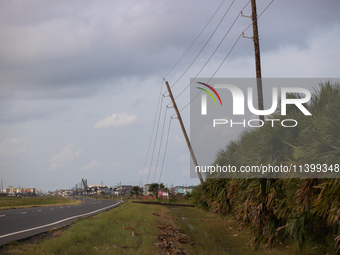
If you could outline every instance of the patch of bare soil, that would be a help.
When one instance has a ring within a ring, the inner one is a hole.
[[[170,225],[160,225],[158,226],[159,234],[156,238],[161,242],[153,244],[156,246],[166,251],[166,254],[173,254],[186,255],[185,250],[178,246],[182,243],[188,243],[189,241],[187,237],[188,236],[184,234],[182,230],[178,229],[175,228]]]
[[[188,243],[192,245],[198,244],[190,241],[188,236],[183,232],[183,230],[176,228],[170,224],[165,224],[167,225],[158,225],[158,234],[157,238],[159,242],[155,243],[154,245],[164,250],[165,254],[170,255],[174,254],[179,255],[187,255],[186,251],[182,248],[181,249],[181,244],[186,244]],[[158,214],[154,213],[155,216],[163,217],[169,219],[175,219],[175,218],[164,215],[163,216]]]

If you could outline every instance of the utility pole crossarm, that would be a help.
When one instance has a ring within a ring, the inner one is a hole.
[[[173,106],[176,112],[178,120],[179,120],[183,134],[187,143],[188,149],[189,147],[190,154],[195,166],[198,166],[198,164],[192,148],[187,134],[181,116],[174,98],[170,87],[167,81],[165,81],[169,94],[170,97],[172,101]],[[201,184],[205,183],[204,182],[202,176],[200,172],[197,172]]]

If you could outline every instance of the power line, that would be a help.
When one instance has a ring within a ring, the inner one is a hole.
[[[233,0],[229,7],[218,24],[216,28],[215,28],[213,32],[202,48],[194,59],[183,73],[176,81],[171,87],[171,88],[175,86],[176,84],[184,75],[190,68],[202,52],[213,36],[224,19],[227,14],[231,8],[235,0]]]
[[[154,121],[152,130],[149,144],[146,157],[140,181],[141,183],[144,173],[144,172],[146,165],[149,154],[150,149],[152,141],[152,139],[154,132],[155,125],[157,117],[159,106],[161,99],[163,83],[163,80],[162,83],[160,90],[159,98],[156,111]]]
[[[182,59],[190,49],[200,36],[205,29],[216,14],[219,10],[225,1],[226,0],[223,0],[219,7],[217,9],[209,20],[203,28],[195,39],[184,53],[176,63],[171,69],[165,76],[164,79],[168,76],[177,65]]]
[[[232,28],[235,24],[242,12],[250,2],[248,1],[236,18],[225,35],[207,61],[198,73],[195,78],[197,77],[211,59],[218,49]],[[233,4],[235,0],[231,4],[218,25],[213,32],[206,43],[196,57],[189,66],[175,83],[170,87],[173,87],[183,76],[188,70],[198,57],[206,46],[214,34],[226,15]],[[252,25],[250,24],[239,36],[228,53],[207,83],[211,82],[210,81],[216,74],[229,56],[239,41],[242,36],[243,36],[245,31]],[[172,117],[171,116],[169,123],[167,138],[164,153],[162,165],[160,174],[159,181],[160,182],[163,169],[169,136]],[[166,108],[163,125],[161,139],[159,149],[155,171],[153,181],[154,181],[158,164],[159,157],[162,143],[166,117],[167,108]],[[160,120],[161,110],[158,120],[156,136],[154,146],[153,153],[150,166],[150,170],[148,174],[148,181],[152,163],[158,132],[159,122]],[[169,72],[166,76],[168,75],[184,56],[200,35],[203,31],[207,25],[206,25],[198,36],[190,46],[189,48],[175,65]],[[256,19],[257,20],[269,7],[275,0],[272,0]],[[180,110],[180,112],[186,108],[200,93],[200,91],[189,103]],[[176,97],[176,99],[189,87],[191,83]],[[163,98],[160,105],[162,105]],[[213,16],[216,14],[217,10]],[[210,22],[211,18],[207,24]],[[221,7],[222,3],[219,8]],[[151,140],[150,143],[151,145]]]
[[[150,166],[148,173],[147,182],[148,183],[149,178],[152,167],[152,164],[155,150],[156,144],[158,133],[159,125],[161,114],[163,99],[164,97],[162,96],[159,112],[158,122],[157,125],[155,138],[153,150],[151,159]]]
[[[237,16],[228,30],[218,45],[210,56],[206,62],[200,70],[196,75],[194,78],[182,91],[175,99],[176,99],[183,94],[186,89],[191,85],[193,80],[200,74],[205,67],[214,55],[231,30],[240,16],[242,12],[250,2],[249,0],[245,6],[244,6],[242,10]]]
[[[160,154],[163,138],[164,129],[165,125],[166,117],[168,108],[166,106],[165,111],[163,125],[162,132],[161,134],[159,147],[157,159],[155,168],[154,175],[152,183],[154,183],[155,178],[158,164]]]
[[[211,79],[212,79],[223,64],[230,54],[238,42],[242,35],[241,33],[230,50],[227,55],[222,62],[211,78],[209,80],[207,83],[209,83]],[[187,105],[185,105],[180,111],[180,112],[184,110],[187,106],[191,104],[192,101],[196,99],[199,94],[200,94],[201,90],[200,91]]]
[[[252,23],[245,29],[244,29],[235,42],[231,49],[221,63],[212,76],[207,83],[209,83],[211,80],[216,74],[224,63],[226,59],[227,59],[231,52],[234,48],[238,42],[241,37],[243,36],[245,31],[251,27]],[[261,15],[265,12],[274,1],[275,0],[272,0],[256,19],[257,21]],[[196,99],[201,92],[201,89],[196,96],[186,105],[180,110],[180,112],[186,108],[192,101]],[[246,4],[246,5],[242,10],[242,12],[247,5],[248,5],[250,1]],[[195,79],[197,77],[196,75]],[[189,86],[191,84],[190,82]],[[183,93],[182,91],[181,93]]]
[[[171,115],[171,117],[169,123],[167,137],[165,147],[163,158],[162,165],[160,173],[160,175],[158,183],[160,183],[161,178],[163,170],[165,158],[166,154],[167,148],[169,137],[170,130],[172,119],[173,119]]]
[[[260,14],[260,16],[259,14],[255,20],[258,20],[260,17],[269,7],[274,1],[275,0],[272,0],[267,6]],[[251,27],[253,23],[252,23],[244,30],[243,30],[242,34],[243,33]]]

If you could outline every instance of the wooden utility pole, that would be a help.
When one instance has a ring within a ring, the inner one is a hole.
[[[169,85],[167,81],[165,81],[169,94],[170,97],[172,101],[173,106],[175,110],[183,132],[188,147],[191,155],[191,157],[196,167],[198,166],[198,164],[192,148],[183,123],[182,120],[180,113],[178,109]],[[198,171],[197,173],[200,180],[200,183],[203,184],[204,182],[201,173]]]
[[[255,55],[256,74],[257,86],[258,106],[258,110],[264,110],[263,101],[262,80],[261,71],[260,51],[259,42],[258,32],[257,17],[256,0],[251,0],[252,12],[253,32],[253,36]],[[259,118],[260,120],[264,121],[264,116],[260,114]]]

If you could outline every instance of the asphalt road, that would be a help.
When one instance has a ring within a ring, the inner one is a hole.
[[[11,241],[19,240],[27,238],[54,228],[57,228],[68,224],[76,220],[80,217],[88,217],[107,210],[112,209],[120,205],[122,201],[84,199],[82,204],[74,205],[66,205],[46,207],[38,207],[22,209],[6,210],[0,210],[0,247]]]

